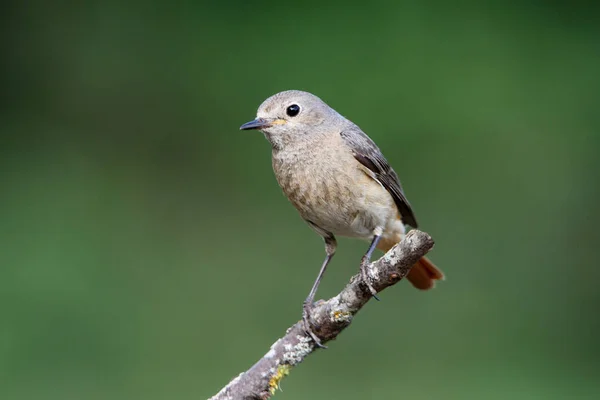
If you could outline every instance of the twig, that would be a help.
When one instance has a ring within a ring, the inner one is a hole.
[[[266,354],[248,370],[235,378],[218,393],[209,400],[262,400],[270,398],[278,387],[282,378],[289,374],[291,368],[299,364],[311,353],[318,348],[303,328],[303,322],[299,321],[288,329],[285,335],[274,343]],[[355,314],[369,301],[372,296],[357,273],[338,295],[326,301],[317,302],[311,314],[312,318],[313,330],[323,343],[335,339],[351,322]],[[369,265],[368,273],[373,287],[379,292],[395,284],[408,274],[413,265],[433,247],[434,243],[429,234],[416,230],[411,230],[405,238],[382,257]]]

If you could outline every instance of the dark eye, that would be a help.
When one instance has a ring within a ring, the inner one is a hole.
[[[293,104],[288,107],[287,106],[286,112],[288,116],[293,117],[299,114],[300,110],[300,108],[297,104]]]

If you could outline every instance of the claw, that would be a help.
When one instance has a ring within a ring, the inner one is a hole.
[[[377,296],[377,292],[369,282],[369,278],[367,274],[367,270],[368,264],[364,259],[362,263],[361,261],[360,273],[361,271],[361,277],[363,282],[370,292],[374,299],[375,298],[378,302],[381,299]]]
[[[310,309],[312,308],[312,304],[304,303],[303,308],[303,314],[302,316],[304,325],[304,329],[306,332],[312,339],[317,347],[325,349],[328,347],[323,345],[320,340],[313,331],[310,324]]]

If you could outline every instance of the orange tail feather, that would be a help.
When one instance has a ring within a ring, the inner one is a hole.
[[[426,257],[422,257],[412,268],[407,276],[407,278],[415,288],[422,290],[427,290],[435,287],[435,280],[444,280],[444,274]]]

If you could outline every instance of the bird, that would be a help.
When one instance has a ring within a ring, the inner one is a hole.
[[[240,126],[240,130],[260,130],[270,144],[272,151],[272,166],[277,181],[283,192],[309,226],[324,239],[326,256],[313,285],[303,304],[303,315],[304,328],[319,347],[324,347],[313,331],[310,321],[310,314],[318,287],[327,267],[336,251],[337,245],[336,236],[356,238],[371,242],[360,263],[360,275],[367,290],[377,299],[377,295],[366,272],[373,252],[377,248],[386,253],[406,235],[406,225],[417,228],[417,222],[411,206],[405,195],[398,176],[373,140],[362,131],[360,127],[340,114],[318,97],[308,92],[296,90],[286,90],[268,97],[259,107],[255,119]],[[406,277],[415,288],[425,290],[433,288],[437,280],[444,280],[444,274],[428,258],[422,257],[412,268]]]

